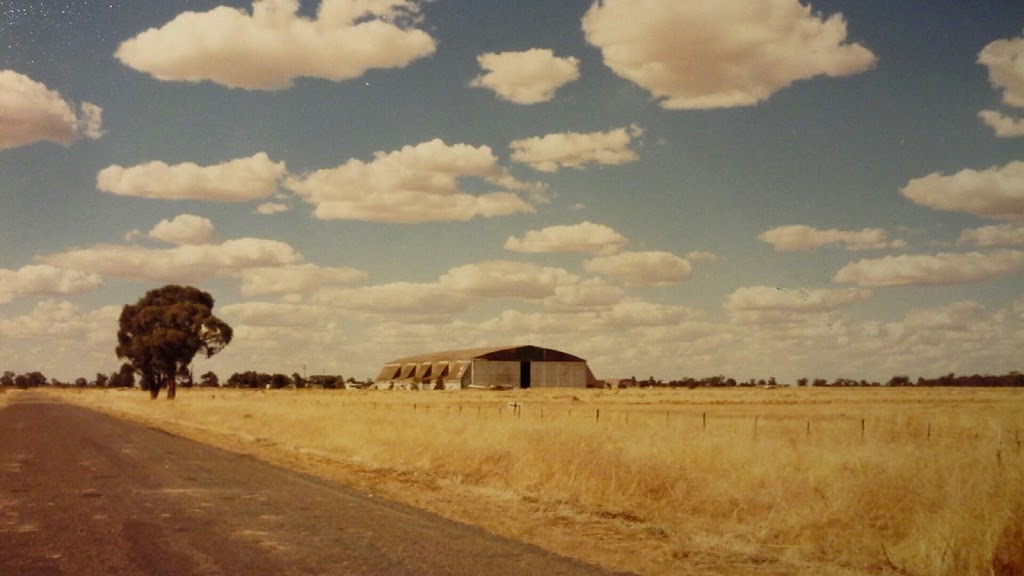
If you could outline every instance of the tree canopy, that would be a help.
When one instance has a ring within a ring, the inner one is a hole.
[[[190,286],[168,285],[161,288],[148,291],[135,305],[124,305],[119,320],[118,343],[116,351],[118,359],[127,359],[140,375],[141,386],[156,398],[161,388],[167,387],[167,398],[174,398],[176,390],[176,377],[183,370],[187,370],[196,354],[201,352],[207,357],[213,356],[230,343],[234,331],[229,325],[212,314],[214,300],[210,294]]]

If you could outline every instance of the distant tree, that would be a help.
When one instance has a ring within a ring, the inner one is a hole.
[[[102,373],[96,373],[95,385],[98,387],[106,387],[110,378],[106,374]]]
[[[822,378],[817,378],[812,381],[812,386],[817,387],[822,387],[827,385],[827,380],[826,380]]]
[[[15,381],[16,373],[9,371],[5,371],[1,377],[0,375],[0,385],[7,387],[15,386]]]
[[[296,388],[306,388],[307,384],[306,380],[299,374],[297,372],[292,374],[291,378]]]
[[[277,389],[284,388],[291,384],[291,379],[286,375],[278,373],[272,375],[270,384],[272,388]]]
[[[799,378],[797,381],[797,386],[800,387],[805,387],[807,386],[809,382],[808,378],[804,377],[803,378]]]
[[[118,342],[116,352],[118,359],[127,359],[140,375],[142,387],[150,392],[152,398],[157,398],[160,388],[167,387],[167,397],[172,400],[176,394],[176,378],[181,368],[189,365],[197,353],[201,352],[210,358],[230,343],[234,331],[229,325],[212,314],[214,303],[212,296],[191,286],[168,285],[161,288],[148,291],[136,304],[123,306],[119,321]]]
[[[129,363],[123,363],[118,372],[113,373],[110,378],[108,384],[109,387],[120,388],[129,388],[134,386],[135,380],[134,367]]]
[[[87,379],[83,377],[79,377],[74,382],[76,387],[83,388],[87,386],[88,385],[88,381]]]
[[[893,376],[887,383],[888,386],[909,386],[911,381],[908,376]]]
[[[212,371],[209,371],[201,375],[200,386],[205,387],[219,387],[219,379],[217,374]]]

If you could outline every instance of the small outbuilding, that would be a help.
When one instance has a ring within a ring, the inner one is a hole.
[[[528,345],[446,351],[397,359],[385,364],[375,379],[377,388],[434,389],[489,388],[578,387],[595,386],[599,384],[584,359],[557,350]]]

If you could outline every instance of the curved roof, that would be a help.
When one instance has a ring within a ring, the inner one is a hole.
[[[582,358],[557,350],[528,345],[504,346],[444,351],[395,359],[385,364],[401,364],[482,359],[500,361],[546,361],[569,362],[586,362]]]

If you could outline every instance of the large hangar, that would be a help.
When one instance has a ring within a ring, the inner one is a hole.
[[[397,359],[384,364],[375,381],[378,388],[443,389],[486,388],[583,387],[598,385],[597,381],[584,359],[557,350],[528,345],[446,351]]]

